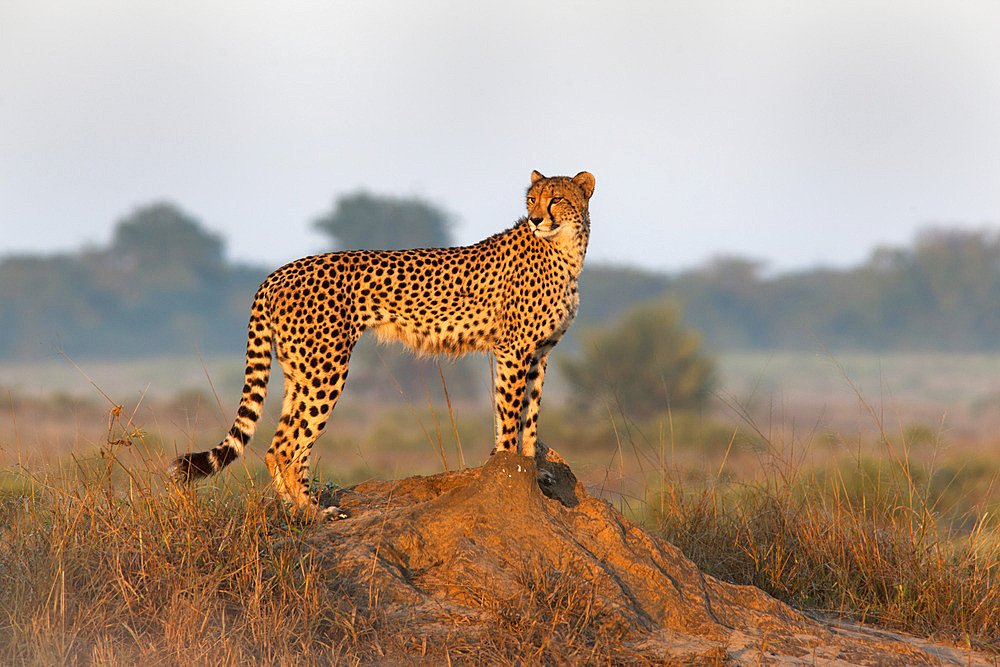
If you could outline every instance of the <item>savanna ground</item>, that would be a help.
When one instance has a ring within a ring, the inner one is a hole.
[[[490,601],[503,642],[473,646],[412,636],[379,614],[377,593],[359,582],[332,578],[300,548],[312,528],[295,523],[270,499],[262,463],[279,401],[272,395],[249,454],[194,496],[176,493],[160,472],[176,452],[212,447],[228,427],[242,381],[240,363],[196,359],[72,364],[61,357],[44,364],[6,365],[0,371],[0,484],[0,661],[11,664],[164,662],[241,663],[414,661],[642,663],[644,656],[616,649],[616,638],[588,620],[585,596],[538,572],[552,590],[540,599]],[[802,610],[876,625],[1000,655],[1000,364],[998,355],[831,355],[819,354],[733,354],[720,359],[721,385],[712,407],[700,414],[669,411],[637,421],[620,404],[582,410],[570,405],[556,376],[548,383],[539,434],[567,459],[586,488],[681,548],[703,571],[730,582],[754,585]],[[344,486],[478,465],[486,458],[492,437],[486,361],[474,360],[483,385],[443,394],[436,367],[429,366],[424,390],[368,392],[368,378],[385,369],[354,369],[344,398],[315,451],[317,483]],[[517,620],[530,613],[546,622],[528,629]]]

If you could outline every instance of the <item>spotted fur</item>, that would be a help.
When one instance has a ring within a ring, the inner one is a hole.
[[[352,349],[363,332],[370,329],[383,339],[396,339],[421,352],[459,354],[472,351],[492,352],[495,358],[496,451],[516,451],[535,456],[538,414],[548,353],[574,319],[578,305],[577,281],[589,239],[589,201],[594,189],[594,176],[584,171],[573,177],[545,177],[535,170],[526,196],[528,215],[511,228],[471,246],[391,251],[345,251],[302,258],[277,270],[262,283],[253,300],[248,330],[245,382],[236,419],[222,443],[210,451],[183,455],[173,463],[172,472],[179,481],[188,482],[216,473],[242,454],[257,425],[266,393],[273,347],[284,373],[284,397],[280,421],[265,460],[280,495],[312,515],[319,511],[308,491],[308,466],[311,447],[325,426],[343,390]],[[325,516],[343,516],[337,508],[327,508]]]

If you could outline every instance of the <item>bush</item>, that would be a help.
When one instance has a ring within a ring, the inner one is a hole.
[[[563,359],[561,366],[574,391],[575,397],[583,406],[604,402],[617,404],[624,412],[645,418],[670,406],[674,408],[700,407],[712,393],[715,380],[715,364],[701,352],[701,335],[680,322],[680,308],[670,302],[637,307],[628,312],[621,322],[614,327],[585,330],[582,336],[581,354],[575,358]]]

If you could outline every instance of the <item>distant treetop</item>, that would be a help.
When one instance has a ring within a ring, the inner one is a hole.
[[[217,270],[223,265],[224,242],[221,237],[205,230],[200,221],[170,202],[157,202],[135,208],[131,213],[116,223],[109,253],[119,258],[129,258],[139,265],[187,267],[199,270],[209,268]]]
[[[330,212],[314,221],[315,227],[330,236],[336,250],[372,249],[381,250],[448,246],[453,244],[451,233],[451,215],[420,198],[375,195],[362,191],[339,197]]]

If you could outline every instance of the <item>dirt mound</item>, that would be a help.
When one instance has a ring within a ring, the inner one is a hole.
[[[541,492],[534,461],[512,453],[497,453],[481,468],[388,482],[369,482],[341,492],[335,499],[352,517],[320,529],[309,545],[331,569],[365,584],[384,614],[415,638],[440,642],[445,637],[501,641],[496,634],[525,633],[562,633],[575,644],[588,644],[591,657],[690,664],[857,664],[870,665],[969,664],[970,656],[953,649],[919,644],[902,637],[855,627],[829,627],[796,611],[755,588],[724,583],[700,572],[677,548],[627,520],[606,501],[589,497],[564,463],[551,452],[538,466],[549,474]],[[585,654],[574,654],[566,659],[584,659]]]

